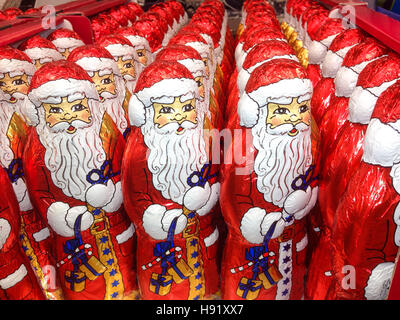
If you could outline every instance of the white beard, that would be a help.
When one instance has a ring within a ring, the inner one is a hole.
[[[304,174],[312,163],[311,142],[310,136],[311,132],[310,128],[301,122],[300,126],[296,126],[299,131],[297,135],[292,137],[286,133],[294,127],[292,126],[285,128],[281,126],[276,128],[280,133],[276,132],[272,134],[272,129],[265,125],[266,114],[260,116],[258,123],[252,129],[253,142],[254,146],[258,151],[254,164],[254,169],[257,176],[257,190],[264,195],[265,201],[272,203],[279,207],[283,207],[284,202],[289,193],[293,192],[292,183],[299,175]]]
[[[86,179],[87,174],[93,169],[99,169],[106,159],[106,156],[102,146],[102,142],[99,135],[101,122],[98,117],[93,117],[92,123],[88,124],[81,122],[72,122],[78,130],[73,134],[69,134],[65,132],[65,126],[69,126],[69,124],[64,123],[57,127],[49,128],[44,121],[44,112],[43,108],[39,108],[39,117],[40,121],[36,128],[40,141],[46,149],[44,160],[46,166],[50,172],[54,184],[62,190],[65,195],[84,201],[85,201],[85,192],[91,185]]]
[[[137,80],[137,77],[135,77],[135,78],[130,75],[127,74],[123,76],[125,83],[126,86],[129,92],[132,93],[134,92]]]
[[[11,162],[14,158],[14,154],[10,146],[10,141],[7,135],[7,132],[9,127],[10,121],[15,111],[15,105],[19,103],[13,104],[2,101],[1,103],[0,122],[0,162],[3,168],[7,168]]]
[[[154,187],[161,192],[164,198],[172,200],[182,205],[183,195],[190,188],[187,182],[187,178],[195,171],[200,171],[203,165],[207,163],[207,156],[204,138],[203,137],[203,125],[200,120],[195,127],[190,121],[186,121],[181,125],[187,129],[183,134],[179,135],[175,133],[178,127],[176,124],[169,124],[160,129],[155,126],[153,122],[153,112],[151,107],[146,112],[146,123],[142,126],[141,131],[146,145],[149,149],[147,160],[148,168],[152,175],[152,179]]]
[[[121,133],[124,133],[128,126],[123,107],[123,103],[125,96],[125,90],[123,94],[119,94],[117,90],[117,95],[112,95],[108,92],[104,92],[100,95],[106,100],[100,103],[103,108],[102,108],[112,119]]]

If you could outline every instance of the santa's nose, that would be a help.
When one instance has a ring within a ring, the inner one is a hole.
[[[68,121],[74,118],[70,113],[65,113],[63,118],[67,121]]]
[[[175,115],[175,120],[178,122],[180,122],[184,120],[184,118],[182,114],[179,113]]]

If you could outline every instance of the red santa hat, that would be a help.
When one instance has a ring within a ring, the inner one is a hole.
[[[395,172],[391,172],[392,177],[395,176],[396,178],[393,184],[397,191],[400,192],[400,187],[398,182],[399,177],[400,147],[400,88],[400,81],[397,81],[385,90],[378,98],[367,129],[363,145],[363,155],[362,160],[367,163],[374,165],[378,165],[386,167],[391,167],[396,163],[396,168]]]
[[[304,39],[302,39],[305,47],[308,49],[310,46],[312,41],[315,37],[316,32],[317,32],[324,23],[329,19],[329,15],[328,11],[316,11],[308,17],[308,21],[307,19],[306,24],[304,35]]]
[[[181,27],[186,24],[187,24],[188,20],[188,16],[183,6],[179,1],[174,0],[170,0],[165,2],[167,4],[171,7],[172,7],[174,12],[179,16],[179,20],[178,24],[180,28]]]
[[[68,97],[69,102],[85,98],[99,100],[99,96],[93,82],[86,72],[76,64],[69,61],[61,60],[46,64],[37,71],[32,78],[28,94],[30,100],[36,108],[40,107],[42,103],[60,103],[63,97]],[[29,122],[37,125],[37,119],[31,118]]]
[[[26,74],[29,78],[35,73],[36,69],[31,60],[25,53],[17,49],[8,46],[6,47],[2,47],[0,51],[0,77],[3,78],[5,73],[9,73],[10,77]]]
[[[59,28],[52,32],[47,38],[47,39],[51,41],[60,52],[64,52],[66,48],[70,50],[68,51],[71,51],[77,47],[85,45],[85,44],[81,38],[75,31],[65,28]]]
[[[238,114],[240,118],[240,125],[246,127],[252,127],[257,124],[259,116],[259,108],[264,107],[271,102],[289,104],[292,98],[299,97],[301,101],[307,100],[311,98],[313,88],[311,82],[308,78],[305,70],[298,62],[287,59],[274,59],[263,64],[257,68],[252,72],[246,85],[245,90],[238,103]]]
[[[285,42],[277,40],[267,40],[255,46],[251,49],[247,55],[242,68],[238,74],[237,83],[239,92],[243,92],[252,72],[259,66],[264,63],[271,60],[276,59],[290,59],[298,62],[295,52],[289,44]]]
[[[125,5],[129,7],[131,11],[135,12],[136,16],[140,17],[144,12],[142,7],[137,3],[133,2],[130,2]]]
[[[140,75],[138,79],[134,94],[132,96],[129,103],[129,119],[132,126],[142,126],[146,121],[146,114],[145,110],[155,102],[173,103],[174,97],[182,96],[186,99],[199,98],[197,84],[189,70],[181,64],[177,62],[157,60],[146,67]]]
[[[152,52],[149,43],[145,37],[143,36],[138,35],[138,32],[132,27],[127,27],[123,28],[119,28],[116,33],[122,36],[129,40],[132,45],[137,50],[144,49],[150,53]]]
[[[126,15],[119,7],[115,7],[108,10],[108,14],[114,18],[118,23],[120,27],[127,27],[129,23],[129,19]]]
[[[249,33],[244,42],[242,49],[243,51],[241,55],[238,55],[238,59],[236,61],[238,71],[242,68],[243,63],[246,58],[248,52],[256,45],[262,42],[270,40],[275,40],[282,41],[287,43],[286,39],[282,32],[278,29],[274,28],[268,28],[264,29],[258,31],[260,32],[253,32]]]
[[[328,19],[319,29],[315,34],[314,38],[312,38],[312,41],[308,49],[309,64],[321,64],[326,55],[327,52],[330,45],[334,39],[336,35],[337,35],[344,30],[342,23],[342,20],[338,19]]]
[[[133,22],[135,22],[138,18],[138,16],[135,11],[130,8],[130,7],[126,5],[122,5],[118,7],[118,9],[122,15],[123,15],[128,19],[128,23],[127,26],[131,26]]]
[[[99,76],[112,73],[117,75],[121,75],[119,69],[113,57],[105,48],[95,45],[86,45],[81,47],[77,48],[69,55],[68,60],[74,62],[83,68],[90,75],[95,72],[99,72]]]
[[[386,89],[397,81],[400,77],[400,59],[397,55],[392,54],[380,58],[368,64],[361,72],[358,78],[357,85],[352,94],[349,100],[349,121],[356,123],[367,124],[369,123],[371,116],[378,98]]]
[[[238,40],[235,50],[235,61],[237,61],[242,53],[243,49],[243,45],[246,39],[250,33],[255,32],[259,32],[262,30],[267,28],[268,26],[261,22],[257,22],[252,25],[252,28],[245,28],[241,34]]]
[[[44,38],[39,35],[36,35],[21,43],[18,49],[24,52],[28,55],[32,62],[35,62],[35,60],[39,60],[41,64],[45,63],[59,60],[63,60],[64,58],[51,41]]]
[[[160,49],[164,37],[164,33],[162,29],[157,27],[154,21],[142,15],[140,19],[135,22],[132,26],[132,28],[134,31],[134,35],[146,39],[149,45],[151,52],[153,53],[159,49]]]
[[[117,61],[120,56],[123,61],[130,59],[136,59],[136,53],[135,49],[132,44],[128,39],[121,35],[117,34],[111,34],[100,38],[96,43],[98,45],[105,48]]]
[[[300,1],[294,2],[294,3],[292,7],[292,14],[291,12],[292,17],[291,22],[292,20],[292,26],[293,26],[295,30],[299,30],[300,20],[302,15],[307,9],[315,4],[315,2],[311,0],[307,0],[309,1]]]
[[[325,8],[318,4],[314,4],[305,10],[300,17],[298,34],[298,38],[303,41],[305,40],[305,35],[307,27],[307,22],[310,18],[313,15],[320,12],[324,12],[328,11]]]
[[[204,63],[200,55],[196,50],[191,47],[183,45],[169,45],[158,53],[156,57],[157,60],[172,61],[176,61],[182,64],[192,73],[193,77],[206,76],[205,67]]]
[[[185,45],[189,46],[193,48],[200,54],[202,58],[210,58],[210,48],[208,44],[204,38],[199,34],[192,33],[188,32],[179,32],[177,35],[170,40],[169,45]]]
[[[359,74],[365,67],[367,64],[388,53],[388,48],[383,45],[372,38],[368,38],[360,44],[355,46],[348,51],[336,76],[334,81],[335,85],[335,95],[338,96],[350,97],[356,85]]]
[[[332,42],[321,66],[322,75],[326,78],[334,78],[342,63],[343,59],[349,50],[356,45],[362,42],[365,37],[363,33],[360,29],[346,29],[336,36]]]

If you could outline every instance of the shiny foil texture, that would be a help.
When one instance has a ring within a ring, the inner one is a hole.
[[[5,171],[0,169],[0,184],[1,188],[0,197],[0,232],[1,236],[0,251],[0,300],[44,300],[45,298],[38,281],[31,267],[27,256],[23,251],[19,241],[20,233],[20,213],[18,203],[10,182]]]

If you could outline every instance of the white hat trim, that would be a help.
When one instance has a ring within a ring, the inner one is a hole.
[[[372,118],[367,129],[363,145],[363,152],[362,161],[374,165],[378,165],[386,167],[391,167],[395,163],[400,162],[400,133],[399,128],[400,124],[400,120],[389,123],[383,123],[377,118]]]
[[[333,40],[336,36],[337,34],[328,37],[320,41],[313,40],[311,43],[310,47],[308,49],[309,64],[321,64],[323,61],[326,55],[328,49]]]
[[[107,58],[89,57],[84,57],[74,62],[76,63],[84,69],[85,71],[90,72],[97,72],[101,70],[107,69],[112,71],[115,74],[120,75],[120,72],[117,63],[112,59]]]
[[[356,86],[360,72],[370,63],[385,56],[385,55],[375,58],[350,67],[342,66],[338,71],[334,81],[335,85],[335,95],[339,97],[343,96],[344,97],[349,97],[352,93]]]
[[[178,62],[184,65],[193,75],[196,74],[201,75],[205,76],[206,72],[205,71],[205,66],[203,61],[202,60],[192,59],[188,59],[190,58],[186,59],[178,60]]]
[[[321,68],[322,74],[324,78],[334,78],[336,75],[339,69],[340,68],[344,57],[349,50],[357,44],[353,44],[355,45],[348,46],[341,49],[336,52],[329,50],[328,51],[325,56],[324,60],[322,63]]]
[[[49,48],[42,48],[36,47],[38,48],[32,48],[24,50],[25,54],[27,54],[31,60],[46,60],[50,59],[50,61],[54,61],[63,60],[64,58],[61,54],[61,53],[56,50]]]
[[[58,49],[63,49],[76,48],[85,45],[85,44],[82,40],[74,38],[68,37],[69,38],[63,37],[65,38],[59,38],[52,40],[52,42],[57,48]]]
[[[27,61],[14,59],[1,59],[0,62],[0,72],[1,74],[10,73],[10,75],[14,76],[19,75],[26,74],[29,76],[33,76],[34,72],[35,74],[36,69],[33,63]]]
[[[105,47],[105,49],[110,52],[110,54],[114,57],[119,57],[124,56],[124,57],[128,56],[132,58],[130,59],[134,59],[136,55],[136,52],[134,47],[132,46],[117,44],[112,44]]]
[[[34,89],[30,92],[28,96],[32,103],[38,108],[42,103],[54,103],[59,102],[61,97],[68,97],[68,101],[72,101],[81,98],[86,97],[92,99],[99,100],[99,96],[95,86],[93,82],[86,80],[80,80],[70,78],[72,79],[60,79],[52,81],[47,82],[43,84],[39,87]]]
[[[364,88],[358,85],[353,92],[349,100],[349,113],[348,120],[353,123],[368,124],[379,96],[390,86],[395,83],[399,79],[395,79],[384,83],[378,87],[370,88]]]

